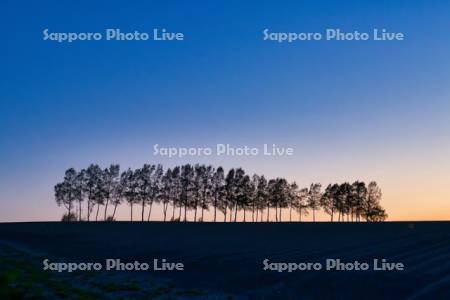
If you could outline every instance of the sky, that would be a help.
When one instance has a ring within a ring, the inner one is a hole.
[[[0,3],[2,45],[0,52],[0,221],[25,221],[58,220],[64,211],[54,201],[53,186],[61,180],[67,167],[84,168],[93,162],[105,167],[112,163],[119,163],[123,169],[140,167],[145,163],[161,163],[166,167],[186,163],[206,163],[227,168],[242,167],[250,173],[264,174],[268,177],[284,177],[306,187],[312,182],[330,183],[360,180],[377,182],[383,191],[382,204],[392,220],[450,220],[450,123],[449,119],[450,105],[450,4],[446,1],[325,1],[181,1],[7,1]],[[218,143],[260,147],[265,143],[295,148],[291,157],[196,157],[170,158],[153,155],[153,144],[176,147],[209,147]],[[155,28],[184,33],[184,41],[83,41],[61,43],[43,40],[43,31],[46,27],[51,32],[102,32],[107,28],[119,28],[123,31],[151,32]],[[305,41],[290,43],[263,40],[263,32],[266,28],[273,32],[322,32],[328,28],[338,28],[346,32],[371,32],[375,28],[404,33],[404,41]],[[124,206],[119,215],[128,218],[128,208]]]

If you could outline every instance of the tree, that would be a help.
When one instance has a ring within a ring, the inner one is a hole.
[[[279,221],[282,222],[283,220],[282,215],[283,209],[284,209],[288,208],[291,200],[291,187],[287,180],[283,178],[281,178],[280,185],[281,183],[281,188],[282,196],[281,200],[279,203]]]
[[[339,213],[338,216],[338,220],[341,221],[345,221],[344,217],[349,214],[350,208],[352,204],[351,197],[351,192],[352,188],[350,184],[346,182],[339,185],[339,187],[337,197],[337,204],[336,202],[337,209]]]
[[[214,172],[212,176],[212,180],[211,184],[213,201],[212,204],[214,208],[214,222],[216,222],[216,216],[217,208],[218,208],[223,211],[225,202],[224,203],[225,197],[225,184],[224,171],[222,167],[218,167],[216,171]]]
[[[267,184],[268,198],[266,203],[267,209],[267,220],[265,221],[269,222],[270,218],[270,209],[271,207],[275,207],[276,209],[276,199],[274,199],[274,195],[276,194],[275,188],[276,190],[276,180],[274,179],[270,179]],[[275,213],[276,217],[277,215],[277,210]]]
[[[187,209],[189,208],[192,196],[193,185],[194,171],[193,167],[189,164],[188,164],[181,166],[181,202],[184,207],[184,220],[186,223],[187,219]],[[180,207],[180,221],[181,219],[181,205]]]
[[[194,167],[193,194],[194,192],[193,202],[189,204],[193,207],[194,211],[194,222],[197,222],[197,212],[199,204],[200,195],[202,187],[202,180],[203,172],[205,172],[205,166],[203,165],[196,164]]]
[[[241,168],[237,168],[235,172],[234,180],[233,184],[234,190],[234,194],[232,200],[232,206],[234,209],[234,222],[238,221],[237,220],[237,215],[239,208],[240,205],[245,205],[245,194],[244,196],[245,190],[245,171]]]
[[[250,206],[248,205],[252,202],[253,192],[253,185],[251,180],[249,176],[247,175],[240,177],[242,175],[239,175],[238,179],[239,179],[236,183],[236,202],[235,219],[235,223],[236,221],[237,213],[239,209],[243,209],[243,220],[245,223],[246,219],[246,209]]]
[[[147,201],[149,202],[149,206],[148,221],[150,221],[151,214],[154,201],[155,202],[160,202],[162,193],[163,187],[162,179],[164,172],[163,168],[161,164],[158,164],[155,168],[155,166],[150,167],[154,170],[152,177],[151,175],[150,184],[147,186],[150,188],[147,194],[148,198]]]
[[[130,208],[132,209],[134,203],[140,203],[141,207],[141,222],[145,221],[144,220],[145,209],[148,199],[148,191],[150,187],[149,179],[146,173],[148,165],[145,164],[142,168],[135,169],[132,173],[131,177],[128,179],[134,182],[129,183],[129,186],[132,186],[134,194],[132,198],[129,202],[131,206]],[[131,215],[132,218],[132,212]]]
[[[236,195],[235,189],[236,191],[235,184],[235,169],[230,169],[225,179],[225,188],[226,196],[224,208],[224,221],[226,221],[227,211],[228,207],[230,207],[230,217],[229,219],[231,223],[232,210],[232,206],[235,201],[235,193]]]
[[[209,205],[211,201],[212,187],[212,174],[214,174],[214,169],[210,166],[203,166],[202,168],[201,181],[201,188],[200,193],[202,198],[201,207],[201,219],[203,222],[204,218],[204,209],[208,210],[209,209]]]
[[[294,182],[289,185],[288,197],[289,213],[289,221],[292,222],[292,210],[297,208],[298,207],[299,195],[299,191],[298,186],[296,182]]]
[[[75,201],[76,201],[75,189],[74,181],[75,183],[76,173],[75,169],[71,168],[65,172],[65,174],[63,182],[56,184],[54,188],[55,195],[55,199],[58,206],[64,206],[67,210],[67,216],[73,216],[72,209]]]
[[[114,192],[119,181],[119,178],[120,168],[118,164],[111,164],[109,168],[106,168],[103,172],[104,180],[103,178],[104,186],[104,193],[106,200],[104,212],[104,220],[108,219],[107,218],[107,214],[108,204],[110,203],[111,199],[114,195]]]
[[[322,195],[321,199],[320,204],[323,209],[325,213],[329,214],[331,218],[331,222],[333,222],[333,220],[334,214],[337,208],[338,199],[339,195],[339,185],[337,184],[332,184],[334,185],[329,184]]]
[[[308,214],[308,206],[309,208],[308,202],[309,192],[308,188],[303,188],[299,191],[298,196],[297,209],[299,217],[299,222],[303,221],[302,220],[302,215],[307,216]]]
[[[281,209],[288,206],[289,196],[289,186],[287,182],[284,178],[279,178],[275,179],[269,180],[268,187],[270,198],[268,204],[268,210],[271,206],[275,208],[275,221],[282,221]],[[269,211],[268,214],[269,216]]]
[[[180,167],[178,166],[177,166],[173,168],[172,173],[171,186],[172,202],[173,206],[172,217],[172,221],[176,220],[175,219],[175,210],[177,206],[179,206],[181,211],[181,204],[182,206],[181,199],[181,193],[182,191]]]
[[[133,180],[137,181],[136,185],[139,201],[141,205],[141,222],[145,221],[144,220],[145,210],[146,205],[151,203],[154,196],[153,193],[153,185],[152,178],[155,167],[154,165],[144,164],[142,168],[134,171]],[[147,217],[147,221],[151,220],[150,219],[151,207],[149,213]]]
[[[111,204],[114,205],[114,208],[112,216],[108,217],[108,219],[114,220],[117,208],[117,206],[121,204],[124,197],[125,190],[126,186],[126,177],[124,177],[120,176],[117,183],[114,187],[111,200]]]
[[[172,188],[173,190],[172,183],[172,169],[168,168],[165,174],[162,178],[162,186],[161,197],[161,201],[163,205],[163,220],[166,221],[166,217],[168,208],[169,205],[172,200]]]
[[[381,199],[382,195],[381,189],[378,186],[376,182],[370,182],[367,188],[367,196],[364,205],[363,215],[367,222],[372,221],[384,221],[387,217],[385,210],[381,207],[379,203]]]
[[[367,188],[364,182],[357,181],[352,184],[352,191],[354,195],[354,208],[353,208],[355,216],[356,221],[360,221],[360,217],[364,212],[364,202],[367,197]]]
[[[259,176],[256,174],[255,173],[252,177],[252,181],[251,200],[252,218],[252,222],[255,222],[255,216],[256,218],[256,222],[258,218],[258,208],[257,206],[258,198],[257,190],[258,192]]]
[[[85,195],[85,185],[86,171],[87,170],[83,169],[79,172],[78,172],[75,178],[74,183],[74,189],[76,201],[78,202],[78,220],[81,221],[82,219],[82,202],[84,201]]]
[[[85,180],[83,184],[85,191],[87,195],[87,219],[89,222],[91,212],[95,205],[99,206],[103,204],[103,200],[102,179],[102,172],[101,168],[97,165],[92,164],[86,169],[85,176]]]
[[[266,203],[270,202],[269,201],[268,184],[266,178],[263,176],[258,176],[258,181],[256,189],[256,196],[254,200],[257,210],[258,211],[260,211],[260,216],[262,222],[263,219],[263,211],[266,207]],[[257,218],[258,220],[258,216],[257,214]]]
[[[315,223],[315,211],[320,208],[321,190],[321,184],[319,183],[315,183],[311,184],[308,195],[308,204],[309,208],[311,208],[313,212],[313,220]]]
[[[128,169],[128,170],[122,173],[121,176],[121,183],[123,186],[123,195],[127,202],[130,206],[130,220],[133,221],[133,205],[136,204],[139,199],[139,182],[140,181],[136,180],[139,173],[139,171],[135,172],[130,169]]]

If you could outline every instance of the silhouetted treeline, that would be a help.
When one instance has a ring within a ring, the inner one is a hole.
[[[57,205],[62,205],[68,210],[62,220],[76,221],[89,220],[114,220],[119,205],[125,202],[130,206],[130,219],[133,220],[133,209],[140,209],[141,221],[150,221],[152,209],[155,205],[162,205],[163,220],[188,221],[187,211],[194,211],[193,221],[203,221],[205,210],[213,210],[213,221],[236,222],[238,217],[238,211],[244,212],[242,221],[262,222],[269,221],[270,211],[275,211],[275,221],[283,221],[283,212],[288,214],[288,221],[301,221],[302,217],[311,213],[314,221],[317,211],[321,209],[330,216],[330,221],[383,221],[388,216],[380,205],[381,191],[375,182],[371,182],[367,185],[363,182],[357,181],[353,183],[330,184],[323,191],[320,183],[313,183],[307,188],[299,188],[295,182],[290,183],[284,178],[267,179],[262,175],[249,175],[241,168],[233,168],[226,173],[222,167],[215,168],[201,164],[192,165],[188,164],[164,170],[162,165],[152,165],[146,164],[141,168],[134,170],[129,169],[121,173],[118,165],[112,165],[104,170],[97,165],[91,164],[88,168],[77,171],[71,167],[65,173],[64,180],[54,186]]]

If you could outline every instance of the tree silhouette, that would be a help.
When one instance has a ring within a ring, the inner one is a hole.
[[[56,184],[54,188],[55,194],[55,199],[58,206],[64,206],[67,210],[68,221],[69,220],[72,215],[72,209],[76,200],[77,200],[76,195],[75,187],[76,173],[75,169],[71,168],[65,172],[65,174],[63,182]]]
[[[260,220],[262,223],[263,219],[263,211],[266,207],[266,203],[270,203],[269,202],[268,183],[265,177],[263,175],[261,176],[257,176],[258,182],[256,188],[256,196],[254,200],[255,204],[256,202],[257,214],[256,219],[258,219],[258,210],[260,213]]]
[[[214,208],[214,217],[213,221],[216,222],[217,218],[217,209],[221,210],[223,212],[225,208],[227,207],[223,205],[225,201],[225,184],[224,171],[222,167],[218,167],[217,169],[212,176],[211,187],[212,194],[213,200],[212,204]]]
[[[113,220],[114,220],[118,205],[120,205],[121,204],[124,197],[124,193],[126,185],[126,182],[123,181],[127,179],[124,177],[120,176],[120,178],[118,178],[118,181],[114,186],[111,200],[111,204],[114,205],[113,213],[111,217],[108,219]]]
[[[290,184],[288,188],[290,189],[288,190],[289,196],[289,204],[288,202],[289,210],[289,221],[292,222],[292,212],[294,208],[294,210],[298,207],[299,195],[299,191],[298,186],[296,182],[294,182]]]
[[[140,172],[139,170],[133,171],[129,168],[128,170],[122,173],[121,176],[121,181],[124,185],[123,186],[123,195],[130,207],[130,220],[133,221],[133,207],[139,200],[139,182],[138,177]]]
[[[184,220],[186,223],[187,219],[187,210],[190,204],[192,196],[193,185],[194,171],[193,167],[189,164],[187,164],[182,166],[181,171],[181,188],[182,186],[181,195],[181,202],[183,207],[184,205]],[[181,205],[180,207],[180,221],[181,219]]]
[[[313,214],[313,222],[315,222],[315,214],[316,210],[320,207],[321,193],[321,184],[319,183],[312,183],[308,192],[308,205],[310,209],[311,207]]]
[[[355,214],[355,219],[356,221],[360,221],[361,216],[364,212],[364,203],[366,198],[367,200],[367,188],[364,182],[356,181],[352,184],[352,189],[354,196],[354,207],[351,215]],[[381,195],[380,193],[380,197],[381,199]]]
[[[87,221],[91,221],[90,220],[91,213],[95,205],[97,205],[97,219],[98,215],[99,206],[104,203],[103,191],[102,186],[102,172],[101,168],[97,165],[91,164],[86,170],[83,184],[85,192],[87,196]]]
[[[299,216],[299,222],[303,221],[302,220],[302,216],[307,216],[308,214],[308,206],[309,208],[308,201],[309,192],[308,188],[303,188],[298,192],[297,209]]]
[[[235,189],[236,191],[235,184],[235,169],[230,169],[225,179],[225,186],[226,196],[225,200],[224,217],[225,222],[226,220],[228,206],[230,209],[230,215],[229,220],[231,223],[232,214],[232,210],[233,204],[235,201],[235,193],[236,195]]]
[[[78,220],[81,221],[82,219],[82,202],[84,201],[85,195],[85,188],[84,186],[86,174],[85,176],[85,169],[82,169],[81,171],[77,173],[74,182],[73,181],[74,186],[73,186],[75,194],[76,201],[78,202]]]
[[[234,188],[233,202],[234,214],[234,222],[237,222],[237,215],[239,210],[243,210],[244,214],[243,218],[245,222],[245,213],[246,208],[250,202],[250,195],[247,194],[250,189],[250,180],[249,176],[245,174],[245,171],[241,168],[236,168],[235,174],[233,182]]]
[[[203,222],[204,218],[204,209],[208,210],[209,209],[209,205],[211,201],[212,187],[212,178],[214,171],[214,169],[210,166],[204,166],[203,164],[202,168],[201,177],[201,183],[200,192],[202,201],[201,204],[201,219]]]
[[[174,222],[175,218],[176,207],[179,206],[181,212],[181,200],[180,202],[182,189],[181,182],[181,177],[180,168],[181,167],[178,166],[174,167],[171,173],[172,177],[171,180],[171,187],[172,203],[173,207],[172,214],[172,222],[173,220]]]
[[[63,220],[82,220],[82,204],[86,201],[86,219],[90,222],[93,209],[96,209],[95,220],[98,221],[99,211],[103,205],[103,220],[114,220],[117,209],[125,199],[130,208],[130,220],[133,221],[133,205],[141,205],[141,222],[145,220],[145,211],[148,206],[147,221],[150,221],[153,205],[162,206],[163,221],[167,221],[171,205],[172,213],[171,221],[188,221],[188,211],[194,210],[194,222],[205,221],[205,210],[213,209],[213,222],[217,221],[217,211],[223,212],[223,222],[237,222],[239,213],[243,222],[247,222],[248,211],[251,211],[251,222],[269,221],[271,208],[275,210],[274,221],[283,222],[283,211],[289,211],[289,221],[293,222],[293,212],[298,212],[298,222],[312,210],[312,220],[316,222],[316,211],[321,209],[330,216],[330,221],[334,222],[336,213],[338,221],[385,221],[387,214],[380,204],[382,193],[376,182],[371,182],[367,185],[361,181],[356,181],[351,184],[347,182],[340,184],[329,184],[322,193],[320,183],[312,183],[309,188],[300,189],[296,182],[289,183],[285,178],[266,179],[263,175],[248,175],[242,168],[230,169],[226,174],[222,166],[216,169],[209,165],[197,164],[193,166],[189,164],[178,166],[164,170],[163,166],[146,164],[135,170],[128,169],[120,174],[120,165],[113,164],[103,170],[97,164],[91,164],[87,169],[83,169],[78,172],[73,168],[69,168],[64,175],[63,181],[54,186],[56,204],[67,209]],[[113,205],[112,215],[108,216],[108,208]],[[184,219],[181,217],[184,208]],[[264,209],[266,214],[264,219]]]
[[[381,190],[378,186],[376,182],[370,182],[367,189],[367,197],[365,203],[364,202],[363,214],[367,222],[368,221],[383,221],[387,218],[387,214],[386,214],[384,209],[380,206],[379,202],[381,198],[382,194]]]
[[[339,186],[338,184],[332,184],[334,185],[329,184],[322,195],[320,202],[322,208],[323,208],[324,212],[330,215],[331,221],[332,223],[334,219],[334,214],[335,212],[338,208]]]
[[[161,183],[162,189],[160,194],[161,202],[163,205],[163,220],[166,221],[166,219],[168,207],[172,200],[173,189],[172,184],[172,171],[169,167],[162,179]]]
[[[108,206],[111,200],[114,196],[114,194],[119,178],[120,167],[116,164],[117,165],[112,165],[108,168],[103,170],[103,178],[105,198],[104,219],[105,221],[107,218],[107,214]]]

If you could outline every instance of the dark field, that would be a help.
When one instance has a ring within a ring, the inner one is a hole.
[[[450,299],[450,222],[327,223],[157,223],[120,222],[102,223],[49,223],[0,223],[0,299],[42,298],[95,299],[135,298],[140,299]],[[103,262],[107,258],[119,258],[125,262],[137,261],[152,263],[154,258],[184,263],[184,271],[134,271],[130,272],[114,271],[61,273],[42,271],[42,258],[63,262]],[[327,259],[337,258],[344,262],[371,262],[376,258],[405,264],[405,271],[297,271],[291,272],[263,271],[263,262],[266,258],[273,262],[323,262]]]

